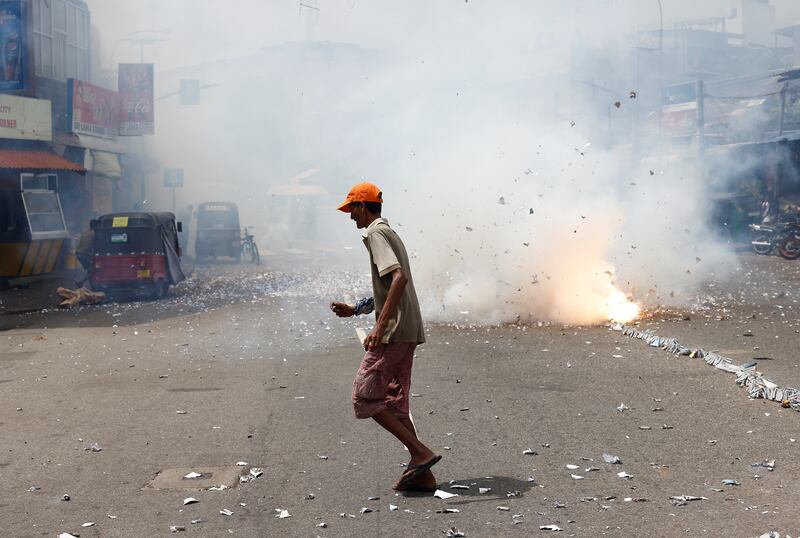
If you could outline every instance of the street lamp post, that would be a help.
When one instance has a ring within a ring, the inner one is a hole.
[[[109,88],[115,87],[118,70],[114,63],[116,55],[120,46],[124,42],[139,44],[139,63],[144,63],[144,45],[148,44],[152,45],[158,42],[166,40],[165,36],[171,34],[171,29],[165,28],[166,29],[143,30],[136,31],[125,35],[116,40],[109,58],[109,63],[106,69],[101,67],[102,76]]]
[[[659,127],[659,156],[661,152],[662,138],[662,127],[663,83],[663,8],[661,0],[657,0],[659,11],[659,66],[658,87]]]
[[[114,71],[114,58],[119,47],[122,42],[134,43],[139,45],[139,62],[144,63],[144,45],[149,44],[154,44],[166,40],[166,36],[171,33],[171,29],[165,28],[163,29],[139,30],[125,35],[117,40],[110,56],[110,69]]]

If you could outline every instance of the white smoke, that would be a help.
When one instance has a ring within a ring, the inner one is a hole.
[[[611,148],[609,124],[629,128],[637,102],[627,92],[638,91],[637,99],[654,101],[639,88],[607,88],[587,102],[587,89],[613,77],[598,65],[578,74],[569,70],[588,44],[598,46],[641,27],[653,28],[658,10],[638,2],[477,2],[320,2],[311,37],[321,41],[274,45],[310,36],[307,16],[285,3],[241,1],[235,11],[210,2],[159,4],[157,26],[172,28],[172,37],[153,58],[170,69],[158,76],[161,94],[173,91],[182,76],[218,84],[201,95],[202,106],[187,109],[167,100],[159,105],[158,133],[150,145],[166,166],[185,166],[196,187],[180,193],[180,205],[225,193],[243,206],[243,225],[264,217],[269,185],[310,167],[322,170],[314,179],[332,192],[318,238],[328,243],[353,245],[359,241],[351,222],[332,209],[350,185],[366,178],[384,188],[385,213],[412,253],[415,282],[428,318],[495,324],[518,319],[580,324],[607,321],[611,302],[624,293],[647,306],[685,304],[702,282],[721,277],[734,264],[706,227],[709,202],[701,174],[689,166],[675,169],[667,155],[640,165],[629,146]],[[93,10],[125,10],[138,3],[92,2]],[[264,21],[272,33],[257,33],[257,21]],[[637,60],[645,64],[658,61],[652,53]],[[207,64],[226,55],[241,59]],[[191,21],[178,16],[189,8]],[[206,62],[206,66],[173,69]]]

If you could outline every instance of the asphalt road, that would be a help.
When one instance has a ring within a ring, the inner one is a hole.
[[[403,448],[372,422],[354,420],[348,397],[360,354],[354,330],[360,321],[334,319],[326,306],[332,295],[364,286],[365,274],[343,272],[290,271],[291,265],[244,271],[231,267],[205,269],[165,301],[113,303],[69,311],[26,309],[1,315],[0,356],[0,519],[5,536],[167,536],[171,526],[184,526],[186,536],[443,536],[452,527],[471,537],[548,535],[540,526],[557,525],[566,536],[758,536],[769,531],[799,535],[798,413],[773,402],[750,400],[732,377],[696,359],[679,358],[604,327],[509,326],[486,328],[429,326],[429,342],[418,350],[411,408],[423,441],[445,457],[434,469],[442,490],[459,495],[448,499],[397,495],[390,489],[408,458]],[[782,385],[800,386],[797,351],[798,263],[744,254],[742,271],[723,289],[712,287],[708,303],[687,311],[659,313],[639,325],[694,346],[715,349],[741,363],[758,358],[758,369]],[[149,486],[159,472],[176,468],[233,467],[264,469],[261,477],[219,492],[158,489]],[[680,494],[705,498],[676,507],[669,498]],[[604,452],[620,457],[622,464],[605,464]],[[752,464],[774,459],[774,471]],[[200,502],[183,506],[189,495]]]

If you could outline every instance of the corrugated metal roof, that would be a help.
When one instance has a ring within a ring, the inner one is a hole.
[[[79,165],[71,162],[51,152],[43,150],[22,150],[0,149],[0,168],[9,169],[52,170],[59,170],[72,171],[80,173],[85,173],[86,169]]]

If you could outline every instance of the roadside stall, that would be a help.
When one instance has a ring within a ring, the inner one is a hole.
[[[43,275],[59,269],[69,245],[69,238],[62,210],[58,184],[60,172],[86,173],[84,168],[43,149],[0,149],[0,285],[7,285],[13,279]]]

